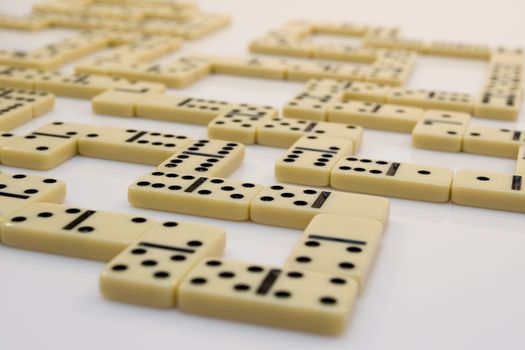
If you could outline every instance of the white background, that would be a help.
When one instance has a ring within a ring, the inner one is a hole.
[[[507,349],[525,349],[525,216],[519,214],[441,204],[392,199],[391,218],[375,268],[360,299],[347,332],[341,337],[329,338],[189,315],[175,310],[157,310],[107,301],[99,294],[97,278],[103,263],[37,253],[0,246],[0,349],[178,349],[183,348],[322,349]],[[401,26],[405,35],[413,38],[453,40],[494,45],[525,46],[525,7],[522,0],[476,1],[443,0],[430,2],[418,0],[360,1],[209,0],[199,2],[204,9],[232,14],[233,22],[229,28],[206,38],[187,44],[177,54],[195,52],[238,55],[245,54],[248,42],[256,36],[290,19],[322,19],[354,21],[359,23]],[[125,199],[128,185],[152,167],[78,157],[46,173],[2,167],[2,170],[51,175],[68,181],[67,203],[79,206],[147,215],[158,219],[187,220],[225,227],[228,233],[227,258],[281,265],[299,236],[299,231],[264,226],[251,223],[237,223],[131,208]],[[445,153],[413,149],[409,135],[366,130],[360,155],[372,158],[511,173],[516,165],[513,160],[456,153]],[[238,102],[257,103],[279,107],[301,89],[301,83],[213,75],[182,91],[173,93]],[[476,61],[422,57],[408,86],[476,94],[485,75],[486,63]],[[89,101],[59,98],[54,111],[14,131],[25,132],[55,120],[139,128],[184,134],[197,138],[207,137],[205,127],[139,119],[130,119],[93,115]],[[268,184],[274,182],[273,163],[285,150],[259,146],[249,146],[244,164],[231,177]],[[54,29],[35,33],[0,30],[0,48],[23,49],[35,48],[70,35],[72,31]],[[28,11],[32,2],[0,0],[0,10],[15,13]],[[495,122],[476,119],[472,123],[525,129],[523,112],[519,123]],[[316,40],[343,40],[325,36]]]

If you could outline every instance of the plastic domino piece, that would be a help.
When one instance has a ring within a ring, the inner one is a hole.
[[[413,129],[412,134],[412,142],[415,147],[429,149],[453,152],[457,152],[461,151],[463,137],[471,118],[469,114],[458,112],[435,111],[429,110],[424,113],[422,118]]]
[[[519,150],[517,159],[516,174],[523,175],[525,176],[525,145],[522,145]]]
[[[449,202],[451,185],[454,174],[452,170],[446,168],[408,163],[391,162],[352,157],[348,157],[339,161],[331,171],[330,186],[340,190],[355,192],[434,202]]]
[[[307,41],[282,38],[271,38],[263,37],[255,40],[251,42],[249,48],[252,53],[270,54],[279,55],[299,57],[306,57],[304,58],[312,57],[315,46],[311,43]]]
[[[180,87],[183,87],[189,85],[195,81],[199,80],[210,74],[212,70],[212,65],[210,57],[204,57],[200,55],[190,55],[188,56],[181,57],[172,62],[165,65],[165,67],[170,68],[172,72],[178,74],[179,78]]]
[[[341,93],[346,88],[344,87],[352,83],[333,79],[311,79],[306,82],[304,87],[304,91],[315,93]]]
[[[301,138],[275,163],[275,175],[278,181],[305,185],[318,186],[328,186],[330,182],[330,171],[341,158],[353,154],[353,145],[352,141],[334,137],[309,135]]]
[[[289,62],[286,72],[286,78],[289,80],[304,81],[317,78],[318,79],[323,78],[345,80],[363,80],[368,70],[357,65],[336,63],[314,62]]]
[[[373,102],[386,102],[389,93],[391,88],[387,85],[383,84],[377,84],[366,82],[361,82],[353,81],[347,83],[344,87],[344,92],[343,99],[348,100],[355,100]]]
[[[337,44],[333,43],[329,44],[316,45],[316,49],[314,51],[313,56],[318,59],[337,60],[348,62],[369,63],[373,63],[376,58],[376,51],[372,49],[366,48],[356,47],[352,45],[344,44]]]
[[[110,262],[101,274],[100,279],[100,288],[103,295],[114,300],[130,303],[156,307],[174,307],[177,303],[178,288],[182,280],[200,260],[207,257],[222,256],[227,238],[224,230],[213,226],[186,222],[167,221],[162,224],[156,224]]]
[[[380,245],[383,234],[383,225],[375,220],[338,215],[320,214],[314,217],[307,227],[285,263],[284,267],[288,269],[309,270],[337,275],[355,279],[362,288],[371,270]]]
[[[505,129],[470,125],[465,132],[463,139],[463,152],[493,156],[511,158],[515,159],[518,153],[519,147],[525,143],[525,132],[516,130]]]
[[[305,229],[312,218],[318,214],[328,214],[343,215],[373,219],[385,224],[389,216],[390,201],[385,198],[334,191],[322,190],[296,186],[273,185],[265,188],[252,200],[250,208],[250,219],[255,222],[263,224],[300,229]]]
[[[103,92],[92,99],[92,108],[95,113],[105,115],[128,117],[132,117],[136,116],[136,106],[145,93],[141,91],[129,91],[118,89]]]
[[[277,147],[288,148],[294,144],[298,139],[305,135],[318,135],[341,138],[352,141],[354,146],[354,152],[360,148],[362,139],[363,128],[357,125],[350,124],[332,123],[311,121],[288,118],[274,118],[266,121],[257,128],[257,143],[264,145]]]
[[[13,101],[17,103],[26,104],[30,105],[32,109],[32,114],[33,118],[44,114],[52,110],[54,107],[55,98],[53,94],[47,92],[41,91],[28,90],[18,89],[4,88],[0,88],[0,101]]]
[[[521,95],[513,92],[505,93],[499,93],[488,90],[481,93],[476,102],[474,114],[478,117],[503,120],[514,120],[518,117],[522,99]]]
[[[501,210],[519,212],[525,213],[525,186],[523,186],[523,175],[511,175],[507,174],[472,170],[458,170],[455,175],[452,186],[452,202],[458,204],[469,206]]]
[[[354,280],[334,275],[302,270],[284,269],[246,263],[215,259],[208,259],[201,262],[182,283],[179,290],[179,306],[181,310],[202,315],[260,324],[328,335],[336,335],[343,332],[357,297],[357,285]]]
[[[78,208],[64,205],[45,203],[34,203],[19,210],[3,221],[1,228],[2,243],[13,247],[81,258],[103,261],[109,261],[155,224],[151,219],[124,214]]]
[[[327,109],[330,104],[337,102],[342,99],[342,93],[338,93],[320,92],[312,93],[308,91],[304,91],[291,100],[282,108],[283,117],[322,121],[326,120]]]
[[[221,114],[234,107],[230,103],[222,101],[202,99],[178,96],[164,95],[148,95],[140,99],[136,107],[137,116],[146,118],[166,120],[192,124],[206,125]]]
[[[80,137],[91,131],[93,127],[88,125],[71,123],[55,122],[37,129],[28,135],[15,137],[8,143],[3,146],[0,151],[0,157],[1,163],[8,165],[17,167],[41,170],[46,170],[54,168],[74,156],[78,153],[78,141]]]
[[[365,35],[369,27],[365,25],[348,22],[339,22],[327,21],[325,22],[315,22],[313,25],[313,31],[316,33],[331,34],[351,36],[361,36]]]
[[[491,54],[491,50],[488,46],[482,45],[468,44],[462,43],[450,42],[434,41],[429,44],[427,48],[427,52],[433,55],[437,55],[455,57],[477,59],[489,59]]]
[[[0,99],[0,130],[10,130],[28,122],[32,119],[33,115],[32,109],[29,105],[22,102],[17,101]]]
[[[40,76],[36,77],[36,89],[55,93],[55,95],[79,98],[92,98],[105,91],[115,89],[124,89],[130,92],[135,91],[158,93],[163,93],[165,90],[165,86],[157,83],[140,81],[135,81],[117,77],[100,76],[92,75],[76,75],[68,76],[57,73],[45,73]]]
[[[255,57],[244,58],[230,57],[214,57],[212,60],[213,68],[213,72],[217,73],[233,75],[249,76],[272,79],[284,79],[287,66],[286,64],[279,60]]]
[[[178,173],[155,171],[145,175],[133,183],[128,190],[128,200],[133,206],[166,211],[240,221],[249,219],[250,202],[262,188],[262,186],[242,181],[217,178],[202,177]]]
[[[386,104],[371,102],[350,101],[346,102],[337,102],[329,106],[327,110],[327,120],[331,122],[348,123],[359,125],[366,128],[402,132],[410,133],[423,115],[423,109],[415,107],[409,107],[391,104]]]
[[[218,139],[239,142],[245,144],[252,144],[256,143],[256,132],[258,127],[270,118],[276,118],[279,112],[273,107],[269,106],[257,106],[242,104],[232,108],[211,121],[208,126],[208,137],[212,139]]]
[[[245,150],[245,146],[241,144],[232,142],[216,140],[197,140],[186,145],[167,159],[157,167],[158,170],[189,174],[222,177],[227,177],[241,165],[244,158]]]
[[[131,129],[126,129],[110,127],[100,127],[94,129],[79,140],[79,153],[84,156],[151,165],[157,165],[193,141],[186,136],[156,132]]]
[[[66,193],[66,185],[63,181],[48,177],[44,177],[32,175],[20,174],[11,174],[0,171],[0,222],[9,214],[31,203],[38,202],[63,203]]]
[[[437,109],[455,111],[470,113],[472,112],[474,104],[472,96],[462,93],[454,93],[424,90],[398,89],[392,89],[388,98],[388,102],[394,104],[415,106],[427,109]]]
[[[35,84],[33,80],[33,75],[39,71],[33,70],[29,70],[25,68],[10,66],[5,67],[0,67],[0,86],[18,89],[35,89]]]

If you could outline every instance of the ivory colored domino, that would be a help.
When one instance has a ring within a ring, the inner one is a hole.
[[[159,94],[160,95],[148,95],[141,99],[137,105],[137,116],[146,118],[155,119],[167,120],[193,124],[206,125],[211,121],[232,107],[230,103],[222,101],[210,100],[203,99]]]
[[[311,42],[300,40],[281,38],[269,38],[263,37],[255,40],[250,43],[249,48],[252,53],[270,54],[300,57],[311,57],[315,48],[315,47]]]
[[[44,114],[50,111],[54,108],[54,104],[55,100],[54,96],[50,93],[42,91],[29,90],[6,88],[0,88],[0,101],[12,101],[19,104],[26,104],[30,106],[32,110],[32,114],[33,118]]]
[[[313,31],[316,33],[333,34],[337,35],[354,36],[364,36],[369,28],[367,25],[358,24],[349,22],[347,22],[322,21],[324,22],[315,22],[313,25]]]
[[[351,81],[345,84],[344,89],[343,100],[355,100],[371,102],[385,102],[390,91],[390,87],[384,84],[377,84],[366,82]]]
[[[317,135],[340,138],[352,141],[354,146],[354,152],[360,148],[362,139],[363,128],[357,125],[351,124],[332,123],[311,121],[289,118],[273,118],[265,121],[257,128],[257,143],[264,145],[284,148],[288,148],[294,144],[298,139],[305,135]]]
[[[12,166],[32,169],[43,170],[51,169],[61,164],[78,153],[78,141],[80,137],[91,131],[93,127],[88,125],[72,123],[54,122],[37,129],[28,135],[14,137],[10,142],[2,146],[0,150],[0,159],[1,163]]]
[[[450,42],[434,41],[429,44],[427,50],[429,54],[436,55],[455,57],[465,58],[482,59],[490,59],[491,51],[489,47],[484,45],[468,44],[462,43]]]
[[[524,176],[525,176],[525,145],[522,145],[519,150],[517,159],[516,174],[518,174]]]
[[[286,78],[289,80],[305,81],[311,79],[317,78],[319,79],[323,78],[345,80],[363,80],[367,73],[367,69],[357,65],[337,63],[315,62],[289,62],[286,71]]]
[[[452,202],[458,204],[469,206],[501,210],[525,213],[525,186],[523,186],[523,176],[483,171],[469,170],[458,170],[455,174],[452,186]]]
[[[335,275],[301,270],[283,269],[222,259],[206,259],[190,272],[179,288],[179,308],[186,312],[203,315],[290,329],[327,335],[336,335],[342,333],[346,327],[349,316],[352,312],[357,295],[357,285],[354,280]]]
[[[412,131],[412,142],[415,147],[420,148],[453,152],[457,152],[461,151],[463,137],[470,121],[470,115],[465,113],[457,112],[452,112],[432,110],[427,110]]]
[[[54,93],[60,96],[65,96],[79,98],[92,98],[101,93],[107,90],[116,89],[125,89],[129,91],[153,92],[161,93],[165,91],[165,86],[161,84],[150,82],[145,82],[135,81],[117,77],[100,76],[84,74],[80,75],[67,75],[56,72],[38,74],[35,78],[35,85],[36,89]]]
[[[256,184],[229,179],[202,177],[180,173],[155,171],[141,177],[130,186],[128,192],[128,200],[133,206],[166,211],[240,221],[250,218],[250,203],[262,187]]]
[[[11,215],[2,222],[1,231],[2,243],[13,247],[81,258],[103,261],[109,261],[155,224],[151,219],[124,214],[84,209],[65,205],[46,203],[34,203],[19,210]]]
[[[520,108],[522,101],[522,97],[518,94],[513,92],[509,93],[495,93],[489,90],[485,91],[482,91],[476,102],[474,112],[475,116],[484,118],[504,120],[514,120],[518,117]]]
[[[427,109],[435,109],[456,111],[469,113],[473,111],[474,104],[473,97],[468,94],[460,93],[454,93],[426,90],[416,90],[400,88],[391,90],[388,98],[388,102],[394,104],[415,106]]]
[[[49,177],[21,174],[11,174],[0,171],[0,221],[4,220],[6,216],[19,209],[31,203],[38,202],[63,203],[66,193],[66,184],[62,181]]]
[[[348,140],[325,136],[309,135],[302,137],[287,150],[286,154],[276,161],[275,168],[275,175],[278,181],[305,185],[318,186],[328,186],[330,182],[330,171],[340,159],[353,153],[353,142]]]
[[[296,186],[272,185],[261,190],[252,201],[250,207],[250,219],[255,222],[263,224],[300,229],[304,229],[315,215],[324,214],[345,215],[373,219],[385,224],[389,216],[390,202],[385,198],[334,191],[330,191]]]
[[[363,79],[370,83],[382,85],[389,85],[393,87],[402,86],[406,83],[410,76],[411,68],[405,66],[383,67],[372,66],[368,73]],[[419,106],[418,102],[412,104],[406,103],[395,103],[399,104],[403,104]]]
[[[316,58],[321,59],[338,60],[346,62],[373,63],[376,58],[376,54],[375,50],[367,48],[356,47],[352,45],[331,43],[332,44],[326,44],[316,45],[313,55]]]
[[[261,78],[276,79],[284,79],[287,65],[280,60],[256,57],[243,58],[231,57],[215,57],[212,59],[213,65],[213,71],[216,73],[228,74],[233,75],[252,76]]]
[[[424,112],[421,108],[371,102],[351,101],[346,102],[337,102],[329,106],[327,110],[327,120],[331,122],[347,123],[359,125],[366,128],[410,133],[422,117]]]
[[[428,44],[423,41],[414,39],[396,38],[392,37],[388,38],[384,37],[366,37],[363,44],[365,47],[376,48],[380,48],[401,50],[405,50],[421,52],[426,52]]]
[[[0,129],[5,130],[10,130],[28,122],[32,119],[33,113],[31,108],[29,105],[15,101],[2,99],[0,102]]]
[[[228,110],[211,121],[208,125],[208,137],[212,139],[218,139],[239,142],[245,144],[252,144],[256,143],[256,132],[258,127],[267,120],[278,116],[278,112],[274,107],[268,106],[258,106],[245,104],[241,104]]]
[[[0,68],[0,85],[4,87],[14,88],[19,89],[35,89],[35,85],[33,79],[33,74],[37,71],[19,67],[10,66],[6,67]]]
[[[379,249],[383,233],[383,225],[374,220],[340,215],[319,214],[312,219],[283,266],[288,269],[309,270],[351,278],[357,281],[358,285],[362,288],[372,268]]]
[[[335,93],[319,92],[313,93],[306,91],[299,94],[285,105],[282,110],[283,116],[289,118],[294,118],[312,120],[322,121],[326,120],[326,110],[331,103],[338,102],[342,97],[342,93]]]
[[[328,93],[332,94],[341,93],[345,88],[349,84],[352,82],[347,82],[334,79],[309,79],[306,83],[304,87],[304,91],[307,91],[313,93]]]
[[[95,113],[99,114],[115,116],[130,117],[136,116],[136,107],[140,100],[143,98],[144,94],[142,91],[129,91],[116,89],[104,92],[96,96],[92,100],[92,108]]]
[[[156,307],[174,307],[177,303],[178,289],[183,279],[200,260],[208,257],[221,256],[224,250],[227,235],[223,229],[208,225],[185,222],[168,221],[152,227],[112,260],[108,264],[100,276],[100,288],[103,295],[110,299],[130,303]]]
[[[422,165],[410,163],[403,163],[352,157],[347,157],[342,159],[332,168],[330,178],[330,186],[336,189],[354,192],[434,202],[448,202],[450,197],[450,190],[454,174],[453,170],[441,167]]]
[[[470,125],[465,132],[463,139],[463,152],[493,156],[511,158],[515,159],[518,153],[519,147],[525,143],[525,132],[521,131],[502,128],[495,128],[491,127]]]
[[[197,140],[187,144],[163,162],[157,168],[158,170],[189,174],[222,177],[227,177],[241,165],[243,161],[245,153],[245,146],[239,143],[217,140]]]
[[[84,156],[151,165],[157,165],[194,140],[186,136],[173,134],[132,129],[126,129],[111,127],[98,127],[93,130],[79,139],[79,153]]]

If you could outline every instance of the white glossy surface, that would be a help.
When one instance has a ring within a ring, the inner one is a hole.
[[[346,335],[334,339],[198,317],[171,310],[164,311],[105,301],[98,291],[98,275],[104,265],[99,263],[0,247],[0,349],[165,349],[172,348],[291,349],[440,349],[523,349],[525,341],[525,280],[522,275],[525,264],[525,215],[513,213],[393,199],[391,220],[377,262]],[[199,41],[185,44],[182,53],[195,52],[229,54],[243,54],[250,39],[287,20],[297,18],[336,19],[368,23],[400,25],[407,36],[429,39],[445,39],[496,45],[525,46],[524,4],[518,0],[499,1],[447,0],[429,2],[412,0],[369,1],[200,0],[203,9],[233,14],[235,20],[230,28]],[[152,167],[78,157],[49,172],[37,172],[1,167],[7,171],[47,174],[66,180],[69,188],[67,203],[87,207],[148,215],[157,219],[186,220],[225,227],[228,234],[227,258],[281,265],[301,233],[296,231],[247,223],[238,223],[130,208],[126,199],[126,188],[132,182]],[[512,172],[516,164],[512,160],[457,153],[436,152],[411,148],[410,135],[366,130],[359,157],[416,162],[450,167]],[[299,83],[213,75],[178,93],[201,97],[280,106],[302,88]],[[130,119],[93,115],[89,101],[58,98],[56,110],[14,131],[26,132],[54,120],[169,131],[194,137],[206,137],[205,127],[141,119]],[[467,60],[422,57],[409,86],[477,93],[487,64]],[[245,164],[231,177],[269,184],[274,182],[273,163],[285,150],[249,145]],[[0,30],[0,48],[33,48],[73,33],[65,29],[33,33]],[[0,1],[0,10],[23,13],[32,1]],[[522,112],[520,123],[498,122],[474,119],[477,124],[525,128]],[[323,36],[327,41],[341,39]]]

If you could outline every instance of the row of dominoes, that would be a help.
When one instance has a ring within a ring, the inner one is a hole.
[[[0,15],[0,27],[33,30],[37,30],[52,27],[62,27],[78,29],[101,29],[108,30],[127,31],[146,34],[176,36],[189,40],[199,38],[217,30],[224,28],[230,23],[230,17],[226,15],[213,13],[199,13],[190,18],[177,20],[169,19],[153,19],[147,18],[143,20],[135,21],[129,21],[129,19],[109,18],[103,18],[95,16],[86,16],[82,13],[70,14],[41,13],[28,16],[16,17],[17,16]]]
[[[275,109],[265,106],[243,105],[233,105],[223,101],[196,99],[186,97],[150,94],[144,95],[118,91],[109,91],[93,98],[93,108],[97,113],[124,116],[135,116],[198,124],[208,124],[208,136],[213,139],[227,140],[249,144],[255,143],[279,147],[288,147],[300,137],[308,134],[343,138],[353,142],[354,151],[359,150],[363,131],[361,126],[385,130],[408,132],[412,133],[414,147],[443,151],[472,153],[500,157],[515,158],[519,148],[525,141],[525,133],[516,130],[470,125],[470,115],[459,112],[448,112],[389,104],[354,101],[329,103],[324,111],[315,109],[316,104],[307,109],[305,105],[285,107],[284,114],[289,115],[286,111],[293,111],[292,117],[298,116],[302,118],[314,119],[325,115],[329,122],[319,121],[310,121],[294,118],[279,118]],[[381,90],[385,91],[386,87],[360,92],[367,85],[360,83],[350,83],[345,91],[351,96],[362,96],[369,93],[371,97],[378,97]],[[324,84],[323,89],[330,86],[326,80],[310,81],[309,88],[314,91]],[[331,91],[339,91],[331,95],[341,98],[343,93],[339,90],[341,83],[335,82]],[[326,94],[317,96],[322,99],[330,95],[330,91]],[[305,98],[315,96],[309,93]]]
[[[136,1],[132,3],[130,2],[84,2],[59,1],[55,0],[35,4],[32,11],[37,14],[55,14],[72,15],[82,13],[91,17],[110,18],[134,20],[140,20],[146,18],[184,19],[188,19],[198,14],[198,8],[195,3],[188,3],[160,2],[156,3]]]
[[[486,45],[455,42],[437,41],[429,41],[401,38],[399,28],[374,27],[361,24],[340,22],[322,22],[294,21],[277,28],[254,40],[250,45],[252,52],[305,57],[310,57],[339,60],[372,63],[377,49],[406,50],[425,54],[488,60],[498,52],[499,48],[494,49]],[[363,38],[362,46],[358,47],[341,43],[319,44],[309,40],[308,37],[315,34],[334,34]]]
[[[107,52],[85,60],[76,65],[76,73],[107,74],[107,72],[100,70],[99,66],[105,63],[142,63],[147,62],[168,54],[180,48],[182,40],[174,37],[158,36],[141,35],[134,40],[127,41],[124,45],[120,45]],[[113,35],[109,33],[106,35]]]
[[[518,166],[514,175],[490,172],[467,170],[459,170],[454,174],[453,170],[441,167],[361,158],[353,156],[352,143],[346,140],[322,136],[303,136],[275,163],[275,176],[279,181],[304,185],[329,186],[341,190],[435,202],[448,202],[450,198],[455,203],[473,206],[512,211],[525,212],[525,184],[522,184],[522,179],[525,175],[523,171],[523,159],[518,159]],[[525,143],[518,156],[523,158]]]
[[[169,87],[178,88],[183,88],[208,75],[211,71],[211,65],[209,61],[200,57],[185,56],[167,64],[147,63],[138,60],[120,59],[123,55],[117,53],[113,55],[102,57],[97,57],[78,64],[74,69],[79,75],[84,73],[106,75],[162,83]],[[165,47],[161,44],[160,48]]]
[[[376,58],[378,50],[354,47],[350,45],[340,44],[317,44],[308,40],[308,36],[317,33],[345,35],[363,37],[396,37],[400,33],[398,28],[375,27],[350,23],[321,22],[317,23],[302,21],[294,21],[285,24],[252,41],[249,47],[252,52],[257,53],[283,55],[310,58],[350,61],[366,63],[373,63]]]
[[[26,68],[4,66],[0,66],[0,86],[19,89],[39,90],[52,93],[56,95],[79,98],[91,98],[105,91],[117,88],[132,92],[149,93],[160,93],[164,92],[166,88],[163,84],[125,79],[125,78],[86,74],[69,74],[56,71],[48,71]]]
[[[414,51],[423,54],[435,55],[488,60],[497,49],[493,49],[486,45],[439,41],[432,41],[430,42],[422,40],[402,38],[398,37],[366,37],[363,41],[363,48],[377,48]]]
[[[315,61],[282,60],[258,57],[225,57],[197,54],[180,58],[173,63],[164,65],[156,64],[137,64],[133,62],[116,62],[112,60],[102,60],[92,59],[87,63],[80,63],[75,70],[80,73],[88,73],[107,74],[116,76],[162,82],[171,87],[179,88],[187,86],[211,73],[246,76],[271,79],[278,79],[302,81],[315,78],[367,81],[392,85],[401,85],[408,79],[414,63],[413,56],[400,55],[403,59],[392,58],[393,54],[385,55],[369,68],[351,64]]]
[[[184,135],[109,127],[97,127],[90,125],[72,123],[54,122],[38,128],[25,136],[17,136],[10,133],[0,134],[0,162],[6,165],[41,170],[51,169],[78,154],[85,156],[106,159],[152,165],[157,166],[161,169],[177,167],[178,171],[189,173],[205,173],[214,176],[228,176],[241,165],[244,155],[244,145],[228,141],[210,140],[193,140]]]
[[[120,46],[103,55],[88,60],[78,65],[80,67],[93,65],[98,62],[138,62],[150,60],[177,50],[181,46],[182,40],[174,37],[139,35],[126,37],[113,32],[97,31],[88,31],[74,37],[69,37],[57,43],[47,45],[44,47],[29,51],[0,51],[0,64],[21,67],[44,69],[55,69],[67,63],[105,47],[116,44],[120,44]],[[83,73],[98,73],[85,70],[77,69]]]
[[[117,89],[100,94],[93,99],[93,108],[96,113],[119,116],[149,118],[203,125],[208,125],[208,136],[213,139],[228,140],[248,144],[258,143],[264,145],[279,147],[288,147],[300,137],[306,134],[320,134],[352,140],[356,149],[360,147],[363,130],[360,126],[348,124],[319,122],[277,117],[277,111],[274,107],[243,104],[234,105],[229,102],[160,94],[146,94],[132,93]]]
[[[100,289],[107,298],[118,301],[162,308],[177,307],[184,311],[200,314],[330,335],[339,334],[344,330],[358,294],[370,272],[381,243],[384,225],[375,220],[339,215],[318,214],[309,221],[304,232],[282,268],[230,261],[222,258],[226,243],[225,231],[216,227],[195,223],[170,221],[159,223],[149,218],[49,203],[37,203],[33,202],[4,214],[0,230],[1,243],[11,247],[108,262],[100,276]],[[8,190],[13,191],[11,182],[22,181],[34,191],[41,178],[16,175],[0,174],[0,181]],[[57,202],[63,201],[63,189],[46,178],[46,186],[53,186]],[[8,192],[0,192],[0,198],[4,198]]]
[[[20,67],[24,67],[44,69],[53,69],[105,47],[108,45],[108,38],[100,32],[91,33],[86,32],[74,37],[66,38],[56,43],[47,45],[30,51],[0,51],[0,64],[13,65]]]
[[[363,112],[363,123],[367,119],[366,115],[374,115],[368,111],[377,109],[377,114],[383,114],[381,102],[393,105],[385,105],[387,111],[385,112],[400,120],[404,120],[403,115],[409,115],[408,119],[415,121],[414,117],[423,112],[417,109],[408,109],[400,106],[408,106],[426,109],[437,109],[472,113],[476,116],[495,119],[515,119],[519,113],[520,99],[516,98],[515,103],[510,106],[497,99],[477,101],[470,94],[417,89],[394,88],[379,84],[350,81],[346,82],[329,79],[318,79],[307,82],[303,91],[295,97],[283,107],[283,116],[319,120],[326,120],[330,118],[329,108],[341,116],[346,111],[357,116],[359,111]],[[411,123],[407,124],[399,131],[409,131]],[[489,113],[478,113],[480,109],[491,108]],[[378,102],[373,104],[368,102]]]
[[[0,87],[0,130],[7,131],[23,124],[34,118],[44,114],[52,110],[54,107],[55,97],[50,93],[39,91],[5,88]]]

